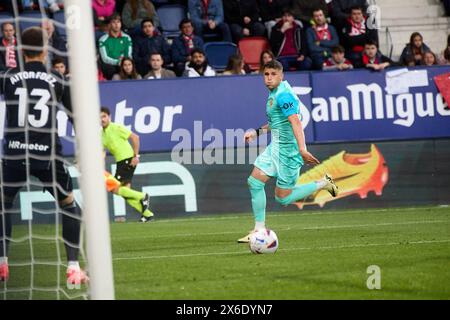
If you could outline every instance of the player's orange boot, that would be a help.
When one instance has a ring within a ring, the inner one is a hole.
[[[80,267],[74,266],[69,266],[66,273],[67,279],[67,284],[70,285],[78,285],[88,283],[89,279],[85,272]]]
[[[325,190],[320,190],[305,199],[295,204],[301,209],[304,205],[311,205],[316,204],[322,207],[326,203],[330,201],[349,196],[353,194],[358,194],[362,199],[366,198],[368,193],[372,191],[377,195],[381,195],[384,187],[388,181],[388,169],[383,156],[375,145],[372,143],[370,152],[362,154],[352,154],[342,151],[326,160],[321,164],[302,174],[298,180],[297,184],[303,184],[322,179],[327,172],[332,175],[335,183],[339,188],[339,194],[335,197]]]
[[[7,263],[2,263],[4,264],[0,264],[0,281],[7,281],[9,277],[9,267]]]

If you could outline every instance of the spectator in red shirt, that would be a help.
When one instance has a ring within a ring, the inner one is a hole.
[[[383,55],[378,51],[378,47],[376,42],[372,40],[368,40],[365,45],[365,47],[360,60],[359,65],[361,67],[367,68],[371,69],[375,71],[380,71],[392,65],[393,65],[393,61],[387,57]]]
[[[370,29],[367,25],[367,21],[363,14],[363,8],[359,6],[356,6],[351,9],[351,14],[344,23],[344,26],[342,31],[343,37],[343,42],[346,49],[346,56],[353,64],[357,62],[362,52],[363,52],[365,43],[370,39],[378,43],[378,33],[376,29]]]
[[[327,20],[322,9],[313,10],[313,21],[314,23],[312,27],[307,29],[307,40],[309,52],[313,62],[314,69],[318,70],[322,69],[323,62],[327,60],[331,55],[331,49],[339,44],[339,37],[336,30],[333,25],[327,23]]]
[[[288,71],[291,70],[307,70],[311,69],[312,63],[311,59],[306,56],[307,50],[306,38],[303,26],[300,21],[295,21],[292,12],[289,10],[284,10],[282,18],[272,29],[270,41],[273,50],[279,62],[282,63],[284,70]]]
[[[330,10],[332,23],[336,27],[339,36],[342,36],[341,32],[346,20],[351,16],[351,9],[356,6],[362,7],[364,13],[366,12],[369,5],[367,0],[333,0],[331,3],[331,12]]]
[[[13,68],[17,67],[18,63],[17,41],[16,41],[14,24],[11,22],[4,22],[1,26],[3,36],[0,40],[0,72],[9,68]]]

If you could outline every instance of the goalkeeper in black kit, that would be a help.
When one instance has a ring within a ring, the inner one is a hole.
[[[63,163],[62,146],[56,131],[56,116],[58,103],[62,103],[68,111],[72,111],[69,88],[59,74],[47,71],[45,64],[47,56],[47,38],[42,29],[34,26],[25,30],[22,35],[24,62],[23,70],[18,68],[6,70],[0,77],[0,91],[6,103],[6,120],[4,134],[4,150],[2,158],[2,169],[0,203],[0,281],[7,281],[9,276],[8,259],[8,248],[12,233],[11,211],[14,200],[21,187],[25,185],[29,177],[33,176],[39,179],[44,189],[51,193],[57,202],[57,210],[62,213],[62,237],[64,241],[68,261],[67,274],[67,284],[76,285],[87,282],[88,278],[78,263],[80,236],[81,211],[74,201],[72,182],[68,172]]]

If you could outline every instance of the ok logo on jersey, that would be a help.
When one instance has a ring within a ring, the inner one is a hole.
[[[287,102],[283,104],[282,108],[285,110],[286,110],[290,109],[294,107],[293,102]]]

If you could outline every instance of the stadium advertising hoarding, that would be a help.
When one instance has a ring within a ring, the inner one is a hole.
[[[133,81],[117,83],[113,82],[101,84],[101,99],[103,105],[110,106],[114,121],[125,124],[129,128],[139,134],[142,142],[141,147],[143,151],[169,151],[178,146],[182,145],[184,149],[198,149],[205,148],[213,142],[216,147],[243,147],[243,135],[246,130],[260,126],[266,122],[265,107],[268,94],[260,76],[249,76],[243,77],[226,77],[179,79],[172,79],[157,81]],[[310,105],[310,78],[308,73],[287,77],[292,85],[296,87],[299,93],[306,91],[305,97],[301,99],[304,104]],[[313,139],[312,127],[306,128],[305,133],[309,140]],[[239,138],[232,139],[233,135]]]
[[[414,76],[420,86],[409,86],[400,80],[386,79],[386,73],[376,73],[363,70],[350,72],[310,73],[285,74],[303,104],[303,122],[308,143],[320,142],[309,149],[323,162],[345,169],[335,177],[343,196],[332,202],[322,192],[296,206],[301,207],[351,208],[449,204],[450,189],[441,187],[449,180],[450,115],[432,80],[435,75],[449,72],[449,67],[417,68],[413,71],[426,71]],[[219,77],[213,78],[110,82],[101,84],[101,103],[111,108],[114,121],[125,124],[140,136],[142,157],[133,182],[134,188],[146,190],[151,196],[155,212],[164,217],[190,213],[251,212],[246,180],[256,155],[264,149],[265,144],[261,142],[261,148],[241,148],[244,131],[267,122],[264,109],[267,93],[260,76],[251,75],[244,77]],[[20,193],[21,219],[26,220],[32,218],[32,208],[51,202],[51,195],[44,196],[41,189]],[[132,212],[119,197],[111,196],[112,215],[119,216]],[[173,150],[181,145],[184,151],[195,149],[192,162],[175,160]],[[66,116],[61,112],[58,130],[61,135],[72,133],[71,127],[67,125]],[[440,138],[448,139],[393,142],[381,142],[376,140],[398,140]],[[273,201],[269,201],[268,210],[283,210]],[[69,143],[63,139],[66,155],[71,153]],[[109,156],[107,169],[116,172]],[[271,183],[267,188],[267,195],[274,194]],[[240,161],[239,150],[244,150],[245,159]],[[406,76],[402,71],[391,78]],[[52,218],[40,215],[41,222]],[[77,176],[76,170],[72,169],[72,177]],[[300,177],[299,183],[308,183]],[[76,191],[77,200],[82,200]],[[296,209],[291,205],[288,210]],[[0,114],[4,118],[4,109]],[[315,174],[322,174],[319,169]]]
[[[429,68],[415,68],[402,73],[406,69],[395,69],[389,73],[361,70],[346,72],[287,73],[285,77],[291,84],[302,103],[302,113],[307,143],[319,143],[339,141],[367,141],[450,137],[450,110],[445,109],[446,105],[434,84],[433,77],[450,71],[450,66]],[[101,84],[102,104],[111,107],[114,121],[124,124],[141,136],[143,152],[168,151],[180,145],[185,149],[198,149],[213,144],[217,147],[242,147],[242,137],[245,130],[258,127],[266,122],[265,105],[268,94],[261,77],[249,75],[245,77],[217,77],[213,78],[110,82]],[[405,83],[405,79],[410,79],[411,83]]]
[[[336,209],[389,208],[407,206],[434,206],[450,204],[450,191],[448,185],[450,178],[450,139],[441,140],[424,140],[385,142],[339,143],[313,145],[308,149],[321,160],[322,164],[315,167],[303,167],[297,184],[303,184],[317,176],[321,177],[324,169],[331,173],[340,189],[339,198],[331,198],[328,193],[322,191],[314,194],[303,201],[284,208],[274,201],[274,180],[266,185],[267,205],[267,212],[278,211]],[[142,155],[133,180],[133,188],[149,192],[151,199],[151,208],[159,218],[164,218],[195,214],[234,213],[251,212],[251,203],[247,183],[247,179],[252,169],[252,163],[230,165],[222,164],[195,164],[183,165],[172,161],[170,153],[153,153]],[[15,219],[27,220],[31,219],[43,222],[51,222],[55,215],[42,214],[32,208],[45,208],[52,203],[52,197],[37,187],[30,191],[23,191],[20,195],[20,208],[21,216],[16,215]],[[120,197],[108,194],[111,218],[127,216],[130,221],[137,220],[139,215],[134,209],[125,206],[124,200]],[[108,156],[106,169],[112,172],[116,171],[114,160]],[[82,203],[81,195],[78,189],[78,182],[74,178],[75,196],[76,200]],[[79,175],[73,166],[70,171],[73,178]]]
[[[283,208],[274,199],[274,181],[266,184],[267,211],[279,211],[331,209],[391,208],[404,206],[450,205],[450,191],[448,184],[450,177],[450,139],[443,140],[422,140],[395,142],[385,142],[339,143],[312,145],[308,149],[321,160],[322,164],[315,167],[303,166],[298,183],[305,183],[316,175],[322,177],[322,171],[335,169],[331,173],[340,189],[340,196],[334,199],[326,192],[322,191],[309,197],[302,202]],[[251,212],[251,203],[247,183],[247,179],[252,169],[252,163],[231,165],[222,164],[204,165],[180,165],[171,161],[169,153],[144,154],[142,161],[143,167],[137,170],[133,183],[134,187],[141,188],[151,194],[152,208],[162,217],[168,217],[195,213],[199,214]],[[123,200],[117,197],[114,201],[114,214],[119,215],[126,214]],[[137,215],[127,210],[129,217],[137,218]],[[114,163],[109,159],[111,166],[112,171]],[[301,175],[309,171],[309,175]]]
[[[450,71],[450,66],[424,68],[396,69],[385,72],[374,72],[363,70],[336,72],[287,73],[284,78],[289,81],[300,100],[307,143],[320,143],[346,141],[369,141],[450,137],[449,112],[432,78]],[[101,103],[111,109],[113,121],[123,124],[141,136],[141,152],[172,151],[175,147],[187,150],[204,148],[212,145],[216,148],[227,147],[242,147],[244,130],[258,127],[266,122],[265,105],[268,94],[261,77],[256,75],[206,78],[176,79],[101,82],[100,87]],[[73,136],[73,130],[62,110],[58,115],[58,132],[60,136]],[[64,154],[73,154],[72,139],[63,139]],[[0,124],[5,119],[4,103],[0,103]]]
[[[377,140],[389,140],[446,137],[450,137],[450,110],[445,109],[446,105],[434,82],[433,78],[438,75],[447,72],[450,68],[415,68],[410,71],[406,68],[385,72],[355,71],[349,77],[342,73],[335,72],[325,75],[317,73],[312,74],[313,102],[312,116],[315,134],[314,142]]]

